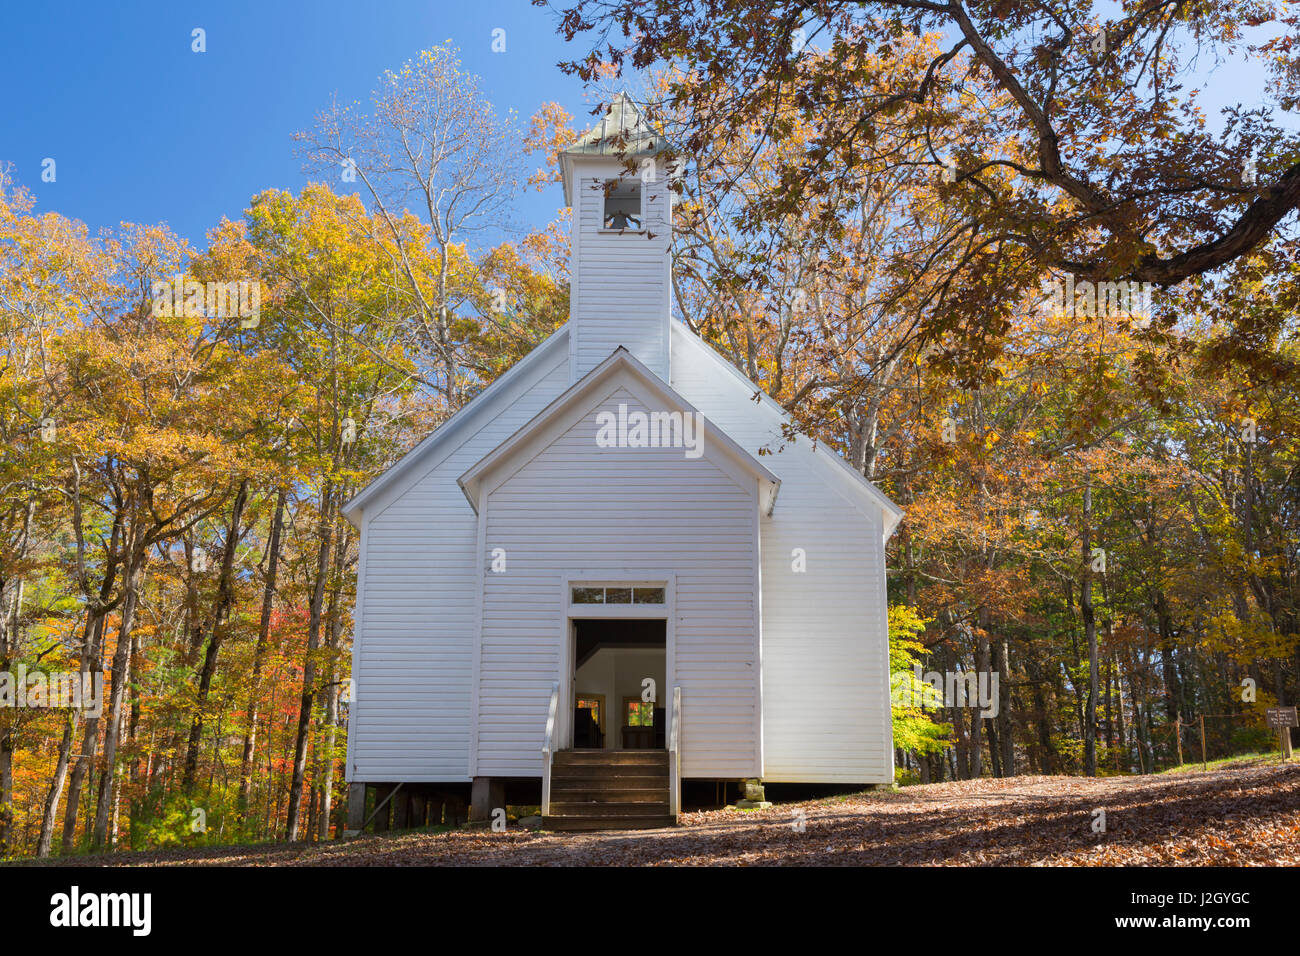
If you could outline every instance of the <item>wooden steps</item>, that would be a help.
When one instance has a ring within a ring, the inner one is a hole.
[[[668,753],[661,750],[624,750],[620,751],[566,750],[554,754],[551,777],[550,814],[543,818],[543,829],[562,831],[577,831],[661,828],[676,825],[670,813]]]

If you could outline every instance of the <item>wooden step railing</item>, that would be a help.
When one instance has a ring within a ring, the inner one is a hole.
[[[674,686],[671,705],[671,719],[669,727],[668,747],[669,763],[669,814],[677,822],[680,812],[680,729],[682,716],[681,705],[681,686]]]
[[[551,781],[554,746],[554,737],[559,698],[559,682],[553,682],[545,731],[545,738],[542,750],[543,757],[542,794],[542,816],[550,815],[551,789]]]

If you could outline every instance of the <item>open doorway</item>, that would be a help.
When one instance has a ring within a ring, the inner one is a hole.
[[[574,749],[629,750],[665,749],[666,718],[664,708],[666,676],[666,623],[665,619],[601,618],[573,620],[574,680],[573,743]]]

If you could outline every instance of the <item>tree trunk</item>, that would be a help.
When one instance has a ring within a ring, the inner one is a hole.
[[[10,854],[13,840],[13,822],[14,818],[12,801],[13,797],[13,734],[11,726],[5,725],[0,731],[0,859]]]
[[[195,546],[192,531],[184,536],[183,543],[186,582],[185,613],[186,644],[181,661],[185,666],[193,666],[203,645],[205,625],[199,606],[199,578],[194,566]]]
[[[24,590],[23,577],[0,576],[0,671],[12,673],[14,660],[18,657],[21,640],[21,612]],[[14,733],[17,717],[16,713],[6,713],[0,724],[0,858],[7,856],[14,845],[13,774]],[[22,526],[10,552],[13,560],[20,562],[26,558],[29,549],[31,524],[35,509],[35,501],[29,500],[24,508]]]
[[[1042,688],[1041,682],[1035,681],[1033,694],[1035,708],[1039,715],[1038,720],[1038,730],[1040,754],[1040,770],[1045,775],[1051,775],[1056,772],[1054,747],[1051,738],[1051,722]]]
[[[325,731],[321,780],[321,805],[318,820],[318,838],[323,841],[329,839],[335,749],[339,711],[339,686],[337,680],[337,653],[342,637],[341,590],[349,536],[344,529],[337,534],[334,560],[333,579],[336,583],[330,597],[327,646],[329,650],[327,665],[323,722]]]
[[[1116,769],[1127,772],[1132,766],[1128,756],[1123,697],[1123,673],[1117,653],[1112,651],[1111,656],[1116,677],[1115,682],[1115,703],[1117,762]],[[1119,764],[1119,751],[1124,753],[1123,766]]]
[[[74,850],[76,824],[83,783],[87,781],[97,753],[98,745],[98,717],[87,717],[83,725],[82,744],[76,762],[73,766],[65,809],[61,844],[64,854]],[[106,627],[106,615],[100,614],[96,619],[87,640],[81,672],[98,673],[103,669],[101,660],[104,631]]]
[[[1108,654],[1104,680],[1103,707],[1103,721],[1105,728],[1105,739],[1107,748],[1113,752],[1114,746],[1114,726],[1112,710],[1113,687],[1112,658]]]
[[[1091,475],[1086,480],[1083,498],[1082,554],[1083,564],[1080,599],[1080,608],[1085,630],[1089,668],[1089,684],[1084,723],[1085,761],[1085,770],[1088,776],[1097,776],[1096,731],[1096,717],[1099,677],[1097,633],[1092,592],[1092,496]]]
[[[998,738],[1001,749],[1001,767],[1004,776],[1014,776],[1016,772],[1015,765],[1015,742],[1011,716],[1011,707],[1009,649],[1009,641],[1003,636],[994,645],[994,665],[999,677],[998,713],[994,719],[998,730]]]
[[[1154,609],[1156,613],[1159,633],[1159,645],[1167,718],[1169,723],[1174,723],[1182,712],[1180,705],[1182,693],[1173,655],[1173,630],[1172,613],[1163,591],[1157,590],[1154,599]],[[1150,716],[1150,707],[1145,712]]]
[[[327,481],[322,496],[322,507],[318,530],[319,540],[315,584],[309,610],[309,630],[296,735],[292,777],[290,786],[285,839],[292,842],[298,839],[300,827],[299,821],[311,717],[315,701],[316,654],[320,647],[322,615],[331,552],[334,496],[332,482]]]
[[[905,570],[907,585],[907,595],[906,600],[909,607],[915,608],[917,604],[916,564],[914,546],[910,530],[905,520],[901,528],[901,540],[905,561]]]
[[[282,522],[287,500],[287,489],[281,488],[278,493],[271,525],[267,556],[267,565],[258,636],[251,673],[248,708],[241,761],[238,807],[238,818],[241,824],[245,821],[250,803],[252,772],[256,742],[262,675],[269,649],[269,639],[281,545]]]
[[[7,856],[12,842],[13,820],[13,751],[15,715],[11,713],[0,713],[0,797],[0,858]],[[7,673],[12,671],[17,648],[16,625],[11,625],[11,621],[16,621],[17,609],[10,609],[11,594],[17,590],[9,579],[0,579],[0,671]],[[20,596],[15,603],[21,605]]]
[[[140,573],[136,561],[144,557],[141,553],[133,558],[132,565],[125,573],[126,593],[122,606],[121,621],[112,663],[110,704],[105,733],[103,761],[100,777],[92,842],[93,848],[101,848],[106,844],[112,797],[118,741],[122,720],[122,709],[129,681],[131,637],[137,605]]]
[[[128,738],[131,742],[133,754],[129,767],[128,780],[131,795],[128,805],[128,846],[132,848],[136,846],[136,825],[142,814],[143,801],[139,799],[140,789],[139,784],[143,779],[146,798],[152,767],[152,752],[145,759],[145,766],[142,773],[141,765],[141,749],[138,745],[140,729],[140,694],[134,694],[131,699],[128,727]],[[139,653],[139,642],[133,638],[131,653],[132,657],[131,670],[140,674],[138,657]]]
[[[247,498],[248,478],[243,478],[235,497],[226,538],[217,593],[211,618],[211,632],[199,677],[196,703],[186,750],[182,787],[183,793],[192,794],[197,774],[198,754],[203,731],[204,713],[207,703],[220,649],[224,640],[229,611],[234,601],[233,564],[241,534],[239,528]]]
[[[991,625],[991,613],[987,607],[981,607],[978,620],[981,631],[980,637],[986,662],[990,660],[990,654],[994,655],[986,671],[981,672],[986,678],[986,687],[992,692],[992,673],[1001,669],[996,657],[999,644],[990,641],[988,636]],[[995,720],[990,717],[983,717],[983,724],[989,743],[990,764],[994,778],[1001,778],[1006,774],[1002,764],[1002,743]],[[999,675],[999,695],[1002,688],[1002,679]],[[1005,711],[1004,707],[999,707],[999,716]]]
[[[983,721],[979,707],[975,706],[971,711],[971,746],[970,767],[971,779],[979,779],[982,775],[982,729]],[[977,680],[981,674],[987,679],[991,673],[989,659],[989,642],[982,623],[987,621],[987,609],[981,608],[979,613],[980,631],[975,643],[975,668]]]
[[[36,852],[37,857],[43,858],[49,856],[57,810],[67,776],[69,757],[76,727],[75,711],[69,714],[60,745],[58,757],[45,804]]]

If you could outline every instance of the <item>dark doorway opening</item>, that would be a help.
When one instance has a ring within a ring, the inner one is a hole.
[[[574,619],[574,726],[573,746],[578,749],[623,750],[664,749],[666,721],[663,705],[666,679],[666,623],[665,619],[615,618]]]

